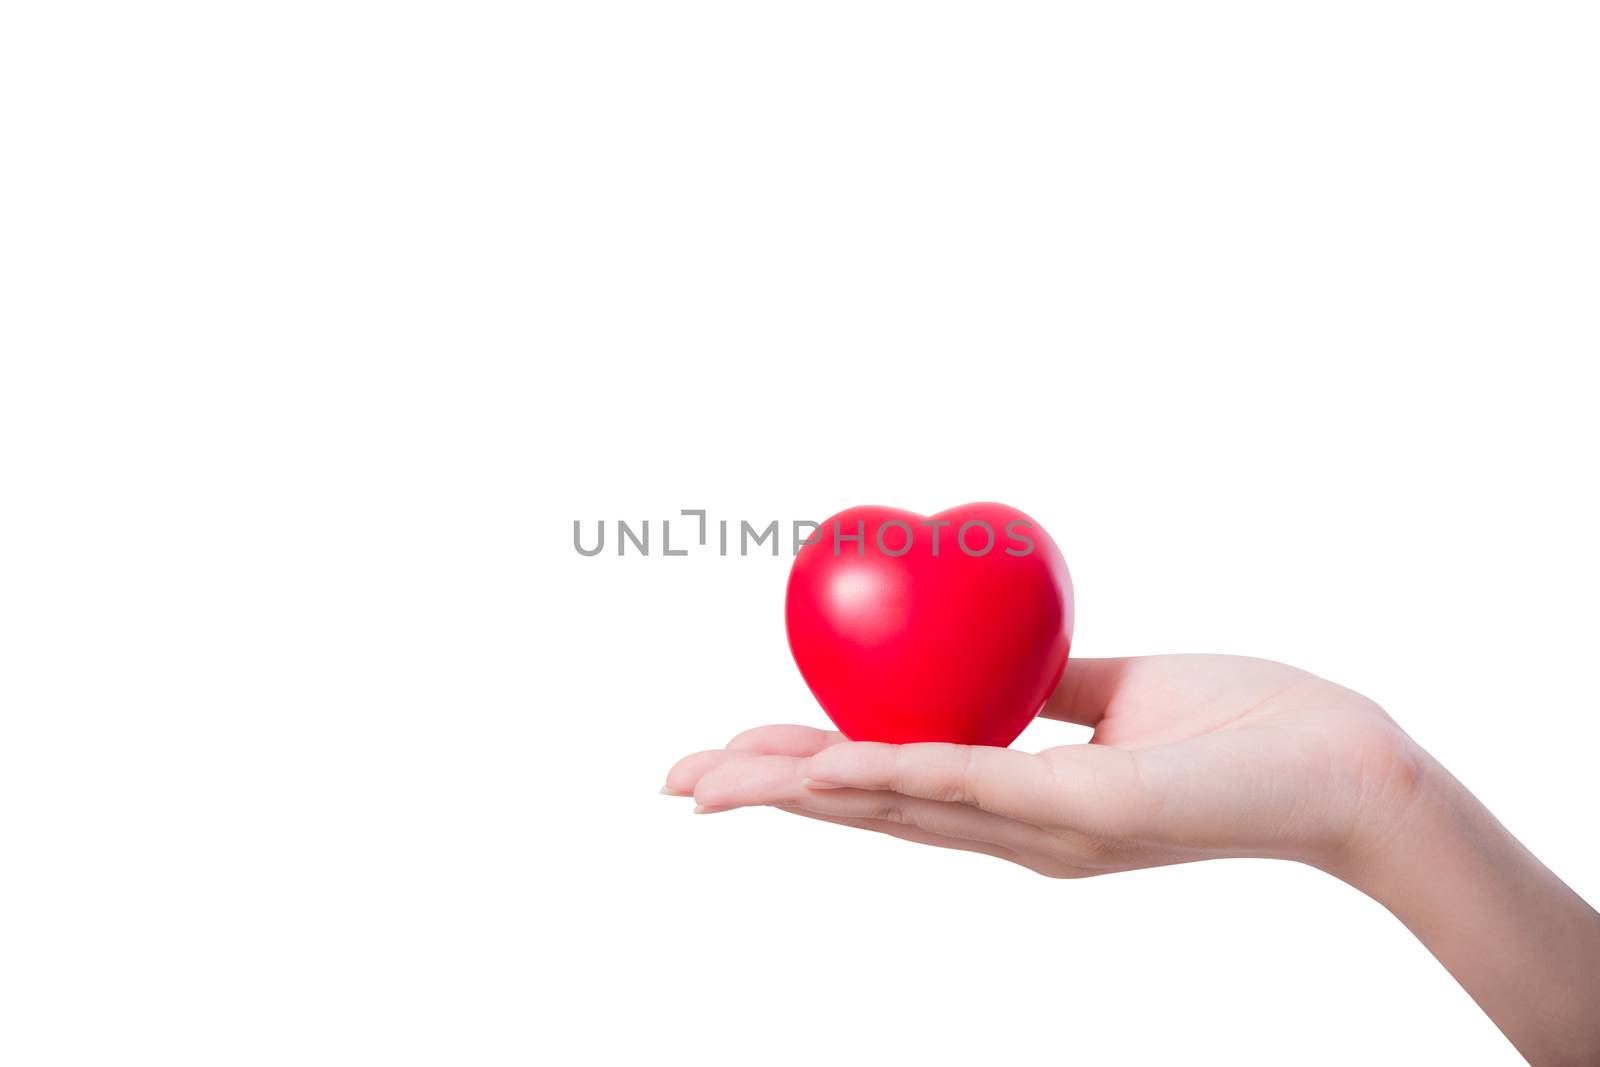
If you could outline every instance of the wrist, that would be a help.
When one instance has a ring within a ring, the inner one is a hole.
[[[1600,1016],[1600,987],[1595,981],[1600,953],[1600,916],[1536,859],[1492,814],[1439,763],[1417,748],[1417,773],[1407,799],[1360,829],[1335,861],[1318,865],[1384,906],[1409,928],[1460,983],[1531,1063],[1600,1063]]]
[[[1417,863],[1423,842],[1439,842],[1442,832],[1458,824],[1468,803],[1477,803],[1442,766],[1374,705],[1377,721],[1372,723],[1350,761],[1354,767],[1346,792],[1353,797],[1322,848],[1304,861],[1364,891],[1392,878],[1406,878]]]

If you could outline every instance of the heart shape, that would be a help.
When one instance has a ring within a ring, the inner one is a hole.
[[[791,652],[804,679],[832,721],[849,739],[896,743],[935,741],[1006,747],[1021,733],[1059,682],[1068,658],[1073,624],[1073,594],[1069,572],[1059,550],[1045,531],[1022,512],[996,503],[974,503],[926,516],[876,505],[851,508],[827,519],[796,555],[786,590],[786,625]]]

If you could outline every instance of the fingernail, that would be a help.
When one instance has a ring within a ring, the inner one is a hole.
[[[679,790],[675,790],[668,785],[663,785],[659,791],[661,795],[676,796],[680,797],[692,795]]]
[[[821,781],[807,777],[803,777],[800,782],[804,788],[811,789],[830,789],[841,788],[843,787],[834,783]]]
[[[731,809],[729,807],[697,805],[693,809],[693,814],[709,814],[723,812]]]

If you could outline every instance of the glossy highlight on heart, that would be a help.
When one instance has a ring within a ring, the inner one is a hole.
[[[1074,604],[1070,575],[1061,553],[1044,529],[1020,511],[997,503],[973,503],[927,516],[877,505],[850,508],[825,521],[795,557],[786,591],[786,626],[791,652],[805,681],[834,724],[851,740],[902,743],[931,741],[1006,747],[1023,731],[1060,680],[1070,651]]]

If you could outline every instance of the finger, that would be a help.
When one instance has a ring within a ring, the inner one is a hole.
[[[799,770],[802,760],[795,757],[749,755],[720,764],[701,778],[694,791],[698,811],[709,813],[753,805],[790,806],[832,816],[862,818],[913,826],[938,835],[1000,845],[1017,850],[1047,851],[1056,842],[1041,829],[970,806],[908,796],[892,792],[845,788],[813,789],[804,785]]]
[[[844,740],[844,735],[836,731],[826,731],[799,725],[770,725],[747,730],[734,737],[725,749],[697,752],[678,761],[669,772],[661,792],[671,795],[686,796],[692,795],[700,778],[716,766],[750,753],[797,756],[808,756],[827,746]]]
[[[774,806],[786,806],[833,817],[862,819],[911,827],[937,836],[1006,847],[1020,854],[1049,855],[1058,843],[1044,831],[1036,827],[966,805],[907,796],[893,792],[839,788],[821,790],[802,788],[792,800],[778,799],[766,801]]]
[[[1113,700],[1125,675],[1138,660],[1131,658],[1090,658],[1086,659],[1069,659],[1062,678],[1039,713],[1046,717],[1092,727],[1098,724]]]
[[[683,797],[692,795],[699,780],[707,773],[720,764],[745,757],[747,753],[719,749],[693,753],[680,759],[668,772],[661,793]]]
[[[781,810],[810,819],[874,832],[925,845],[984,854],[1027,866],[1019,854],[1007,847],[978,841],[955,838],[929,832],[907,824],[878,820],[837,816],[786,805],[777,805]]]
[[[837,731],[828,731],[800,725],[782,724],[757,727],[743,732],[733,738],[725,747],[730,750],[751,751],[774,755],[809,756],[825,747],[846,740],[845,736]]]
[[[1141,837],[1158,830],[1158,816],[1168,804],[1165,776],[1152,774],[1141,753],[1100,744],[1090,743],[1057,747],[1037,754],[1040,761],[1050,767],[1058,784],[1056,825],[1110,841]]]
[[[804,762],[799,772],[820,788],[835,787],[891,791],[911,797],[969,805],[1002,816],[1040,824],[1054,823],[1059,815],[1059,784],[1049,764],[1033,755],[1009,749],[936,743],[894,745],[871,742],[846,742],[826,748]]]
[[[798,771],[799,757],[743,752],[729,752],[730,758],[719,763],[700,777],[693,789],[697,810],[718,811],[739,807],[770,804],[797,797],[803,792]]]

